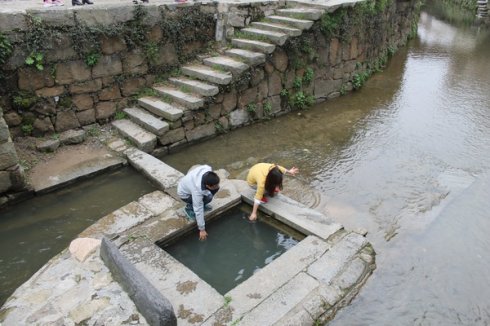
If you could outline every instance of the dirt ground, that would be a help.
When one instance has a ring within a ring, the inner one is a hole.
[[[99,157],[103,157],[109,153],[113,153],[106,144],[111,140],[116,138],[115,132],[108,126],[97,126],[96,132],[86,133],[86,138],[83,143],[72,145],[61,145],[53,152],[41,152],[36,149],[36,143],[47,139],[43,138],[27,137],[16,138],[14,142],[18,157],[25,173],[27,182],[31,185],[48,175],[52,175],[56,171],[66,171],[74,168],[82,162],[93,160]]]

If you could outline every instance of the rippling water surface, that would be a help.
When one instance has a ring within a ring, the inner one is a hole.
[[[393,57],[384,72],[377,74],[359,91],[338,99],[321,104],[300,114],[294,113],[266,123],[245,128],[165,158],[166,162],[184,171],[196,162],[207,162],[217,168],[226,168],[233,176],[244,177],[247,168],[257,161],[268,160],[288,166],[297,165],[302,171],[298,178],[287,178],[285,193],[332,216],[349,228],[364,228],[377,253],[377,269],[355,300],[332,321],[331,325],[490,325],[490,214],[490,44],[490,32],[483,30],[454,26],[428,13],[422,13],[417,38]]]

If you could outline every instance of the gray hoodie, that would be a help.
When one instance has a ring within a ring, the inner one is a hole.
[[[202,178],[204,174],[212,170],[211,166],[205,165],[198,165],[191,170],[180,180],[178,184],[177,191],[179,197],[184,199],[192,196],[193,209],[196,216],[197,225],[199,230],[205,230],[204,212],[203,197],[211,195],[213,194],[206,188],[202,182]]]

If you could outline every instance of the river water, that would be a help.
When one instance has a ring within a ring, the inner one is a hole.
[[[445,21],[435,12],[422,12],[417,37],[393,57],[384,71],[376,74],[358,91],[318,105],[305,111],[292,113],[270,121],[237,130],[163,158],[166,163],[182,171],[197,163],[209,163],[215,168],[225,168],[235,177],[243,177],[247,168],[257,161],[268,161],[301,168],[296,178],[287,177],[284,193],[333,217],[349,229],[365,229],[377,253],[377,269],[349,306],[338,313],[330,325],[486,325],[490,322],[490,183],[490,32]],[[68,219],[61,219],[50,238],[62,237],[60,244],[46,246],[33,235],[33,229],[50,229],[42,223],[36,224],[38,210],[62,201],[57,194],[38,204],[24,204],[26,225],[30,224],[30,234],[8,238],[10,232],[7,228],[18,214],[15,207],[8,211],[14,217],[1,219],[2,249],[0,276],[2,287],[10,286],[2,295],[8,294],[48,259],[64,248],[72,237],[103,214],[96,206],[94,213],[70,219],[70,223],[79,224],[76,231],[65,230]],[[112,186],[94,196],[102,199],[99,205],[108,212],[152,189],[142,178],[115,178]],[[42,213],[40,220],[56,221],[56,214],[70,216],[70,212],[87,210],[91,199],[65,205],[69,212]],[[41,242],[35,251],[21,252],[19,248],[34,241]],[[89,194],[88,189],[74,190],[73,198],[80,198]],[[27,263],[44,252],[46,256],[28,269]],[[12,281],[13,274],[25,269],[27,274]],[[116,200],[112,208],[103,205]],[[20,259],[9,260],[11,255]]]
[[[361,90],[302,112],[290,114],[275,120],[241,129],[165,158],[167,163],[184,171],[196,162],[205,162],[216,168],[226,168],[233,176],[244,177],[243,171],[254,162],[264,160],[301,168],[300,177],[287,179],[284,193],[335,218],[347,228],[364,228],[377,253],[377,269],[350,306],[342,310],[330,325],[490,325],[490,190],[490,32],[447,22],[423,11],[420,20],[418,37],[393,57],[384,71],[373,76]]]

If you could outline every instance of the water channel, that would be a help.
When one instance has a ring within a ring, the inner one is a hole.
[[[300,168],[300,176],[286,179],[284,193],[335,218],[347,228],[364,228],[377,253],[377,269],[350,306],[338,313],[330,325],[488,325],[490,321],[490,238],[487,233],[490,229],[490,131],[490,31],[443,20],[438,12],[432,10],[421,13],[418,37],[393,57],[384,71],[373,76],[361,90],[298,113],[292,113],[267,122],[240,129],[161,159],[182,171],[199,162],[226,169],[235,177],[243,177],[245,170],[256,161],[269,161]],[[123,191],[136,191],[131,182],[131,187],[119,184],[106,191],[104,200]],[[2,235],[13,219],[4,221],[0,219]],[[1,245],[1,264],[6,251],[16,251]],[[39,240],[28,234],[22,241],[28,243]],[[88,202],[83,202],[74,210],[83,210]],[[23,253],[22,260],[32,260]]]

